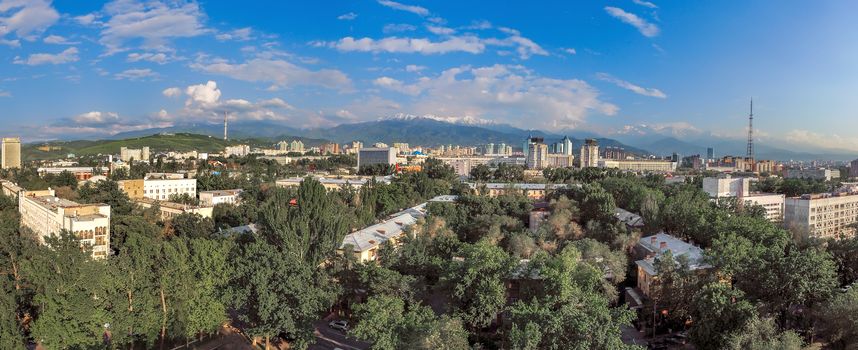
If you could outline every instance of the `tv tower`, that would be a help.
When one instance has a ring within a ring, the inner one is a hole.
[[[223,136],[225,141],[228,140],[228,116],[227,112],[224,112],[224,136]]]
[[[753,130],[753,101],[751,98],[750,105],[749,124],[748,135],[747,154],[747,158],[754,160]]]

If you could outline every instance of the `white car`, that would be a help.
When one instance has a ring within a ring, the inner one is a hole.
[[[346,331],[348,330],[348,322],[344,320],[335,320],[337,321],[332,321],[329,323],[329,327],[335,329]]]

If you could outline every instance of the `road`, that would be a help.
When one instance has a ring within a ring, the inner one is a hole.
[[[316,335],[317,343],[309,347],[310,350],[333,350],[338,348],[344,350],[364,350],[370,347],[369,343],[362,342],[346,336],[344,332],[330,328],[328,325],[328,321],[321,320],[314,323],[316,330]]]

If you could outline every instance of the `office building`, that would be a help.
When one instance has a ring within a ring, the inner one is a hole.
[[[850,177],[854,178],[858,178],[858,159],[854,160],[850,163]]]
[[[676,170],[677,163],[669,160],[649,159],[626,159],[622,160],[614,159],[603,159],[598,161],[597,165],[601,168],[612,168],[625,171],[640,172],[671,172]]]
[[[546,161],[548,153],[548,147],[543,142],[543,138],[532,138],[530,143],[528,145],[528,150],[526,160],[526,164],[528,169],[542,169],[546,167]]]
[[[396,153],[395,148],[390,147],[382,148],[363,148],[359,150],[357,160],[358,168],[376,164],[381,164],[392,165],[396,164]]]
[[[572,140],[567,136],[563,136],[565,137],[559,142],[562,144],[562,148],[561,152],[557,152],[564,155],[570,156],[574,155],[574,151],[573,144]]]
[[[22,227],[26,227],[34,232],[40,243],[45,244],[45,238],[58,234],[63,230],[70,232],[80,240],[82,246],[90,246],[93,259],[105,259],[110,253],[110,206],[105,204],[81,204],[56,197],[54,191],[49,189],[44,191],[21,191],[18,200]]]
[[[714,159],[714,149],[710,147],[711,148],[707,148],[707,159]]]
[[[658,272],[656,268],[656,260],[660,258],[665,252],[670,251],[675,261],[682,255],[688,263],[689,270],[694,271],[705,271],[713,266],[706,263],[703,249],[662,232],[655,235],[641,238],[635,246],[635,254],[640,259],[635,262],[637,269],[637,287],[645,297],[651,298],[654,286],[657,282]]]
[[[593,167],[597,167],[599,163],[599,146],[597,140],[593,139],[587,139],[582,147],[580,151],[579,164],[581,168]]]
[[[240,196],[243,191],[242,189],[234,189],[230,190],[201,191],[200,190],[199,195],[200,204],[206,206],[214,206],[218,204],[239,204],[240,200]]]
[[[119,186],[131,199],[148,198],[161,201],[168,200],[174,195],[178,196],[186,194],[193,198],[197,197],[196,188],[196,179],[174,178],[170,178],[166,177],[148,177],[143,179],[127,180],[118,181]]]
[[[785,222],[788,228],[792,228],[807,233],[812,237],[823,238],[837,238],[841,236],[850,237],[855,235],[856,230],[854,225],[858,220],[858,193],[852,192],[838,193],[806,194],[799,197],[786,198],[785,213]]]
[[[244,157],[250,154],[251,150],[249,145],[242,144],[240,145],[229,146],[225,147],[224,156],[227,157],[233,156],[240,157]]]
[[[140,149],[132,149],[125,147],[120,147],[120,159],[124,162],[140,161],[149,162],[150,158],[150,147],[143,147]]]
[[[0,144],[0,158],[0,168],[4,169],[17,168],[21,168],[21,149],[20,138],[16,137],[9,137],[5,138],[2,138],[2,144]]]

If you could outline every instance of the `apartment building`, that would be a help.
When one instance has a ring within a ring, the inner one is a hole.
[[[644,296],[651,298],[658,279],[658,273],[655,266],[656,260],[668,251],[670,251],[675,261],[681,255],[688,259],[690,271],[702,271],[713,267],[705,262],[703,249],[689,243],[683,241],[671,235],[662,232],[655,235],[640,238],[634,249],[636,256],[640,259],[635,262],[637,269],[637,289],[641,291]]]
[[[822,180],[829,181],[833,178],[840,178],[839,170],[825,169],[785,169],[784,172],[784,177],[790,179],[794,178],[797,179],[805,179]]]
[[[546,158],[545,167],[550,168],[572,167],[574,164],[574,159],[575,159],[574,155],[556,154],[548,154]]]
[[[784,219],[785,196],[783,194],[763,193],[750,193],[750,178],[734,178],[728,175],[720,177],[709,177],[703,179],[703,189],[713,199],[729,197],[735,197],[739,199],[740,205],[758,205],[763,207],[766,212],[766,219],[775,223],[782,223]]]
[[[240,201],[240,196],[243,191],[242,189],[234,189],[230,190],[202,191],[199,192],[200,205],[213,206],[219,204],[238,204]]]
[[[164,220],[169,220],[176,216],[187,213],[192,214],[197,214],[206,218],[212,218],[213,212],[213,207],[206,205],[191,205],[166,201],[162,201],[149,198],[137,198],[134,202],[144,208],[150,208],[157,206],[160,213],[160,217]]]
[[[21,168],[21,145],[20,138],[16,137],[4,137],[0,143],[0,168],[4,169],[17,168]]]
[[[24,190],[20,186],[10,181],[4,180],[0,180],[0,189],[2,189],[2,193],[6,196],[13,198],[17,201],[19,193]]]
[[[171,195],[178,195],[187,194],[192,197],[196,198],[196,179],[174,178],[145,178],[147,179],[123,180],[118,182],[120,187],[131,199],[148,198],[156,200],[168,200]]]
[[[543,138],[533,138],[531,143],[528,146],[528,150],[526,160],[526,164],[528,169],[542,169],[547,167],[548,146],[542,142]]]
[[[318,181],[329,191],[334,191],[346,187],[360,188],[369,183],[374,178],[376,182],[383,183],[390,183],[391,177],[354,176],[328,177],[316,176],[318,177],[313,177]],[[304,181],[304,177],[296,177],[292,178],[282,179],[275,181],[275,185],[279,187],[297,187]]]
[[[599,168],[612,168],[625,171],[640,172],[671,172],[675,171],[677,167],[677,163],[670,160],[646,159],[602,159],[597,162]]]
[[[148,162],[150,158],[150,147],[143,147],[140,149],[132,149],[125,147],[120,147],[120,160],[125,162],[138,161],[143,161]]]
[[[482,194],[492,197],[495,197],[506,194],[520,193],[533,200],[543,200],[554,191],[558,189],[564,189],[568,186],[564,184],[523,183],[487,183],[483,184],[473,183],[467,183],[470,188],[477,191],[486,191]]]
[[[63,229],[75,235],[80,241],[82,246],[89,246],[92,250],[92,258],[101,259],[108,257],[110,250],[110,206],[105,204],[81,204],[56,197],[54,191],[49,189],[42,191],[21,191],[19,198],[19,211],[21,218],[21,226],[26,227],[33,231],[38,238],[40,243],[44,244],[47,237],[59,234]]]
[[[592,167],[598,166],[599,162],[599,146],[597,140],[593,139],[585,139],[585,144],[581,147],[579,160],[581,168]]]
[[[858,220],[858,193],[854,192],[839,193],[807,194],[799,197],[787,198],[785,205],[785,222],[788,227],[798,229],[808,233],[811,237],[826,238],[837,238],[841,236],[850,237],[855,235],[856,231],[854,226]]]
[[[233,156],[240,157],[245,157],[251,153],[251,149],[249,145],[241,144],[242,145],[229,146],[225,147],[224,156],[227,157]]]
[[[434,157],[439,160],[440,160],[444,163],[453,167],[455,173],[459,176],[469,176],[471,169],[481,164],[487,165],[495,158],[490,156],[473,156],[469,157]]]

